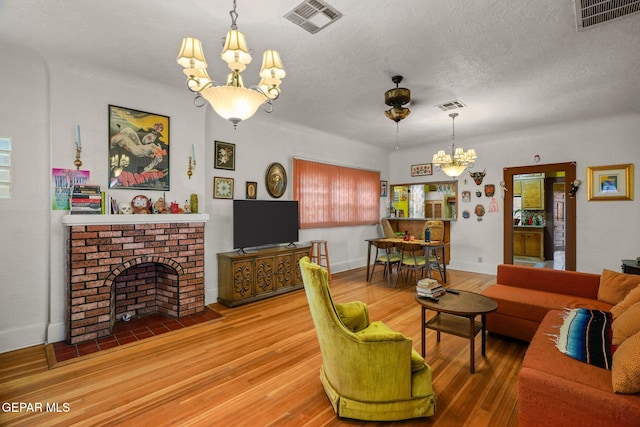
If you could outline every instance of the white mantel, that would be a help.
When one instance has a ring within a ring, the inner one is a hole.
[[[63,217],[63,224],[67,226],[82,225],[124,224],[140,224],[163,223],[180,223],[207,222],[209,218],[209,214],[199,214],[143,214],[121,215],[74,215],[68,214]]]

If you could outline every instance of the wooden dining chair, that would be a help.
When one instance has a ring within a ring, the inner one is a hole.
[[[391,278],[393,266],[396,266],[396,276],[397,274],[397,267],[401,258],[401,254],[395,251],[395,246],[392,242],[386,241],[374,241],[373,244],[376,248],[376,252],[372,269],[368,281],[371,282],[376,265],[380,264],[384,265],[384,274],[387,278],[387,285],[391,287]],[[397,275],[396,277],[396,284],[397,282]]]
[[[405,282],[407,282],[411,271],[415,276],[417,285],[419,279],[418,274],[419,271],[423,271],[427,263],[423,246],[421,244],[408,242],[406,243],[400,243],[400,251],[401,257],[396,278],[396,286],[397,284],[398,277],[404,271],[406,275],[405,278]]]

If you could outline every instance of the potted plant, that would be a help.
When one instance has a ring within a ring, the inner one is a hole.
[[[513,213],[513,223],[514,225],[518,225],[519,224],[521,220],[520,215],[521,209],[516,209]]]

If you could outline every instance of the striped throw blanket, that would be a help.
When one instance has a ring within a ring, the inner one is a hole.
[[[612,318],[611,313],[599,310],[579,309],[566,309],[564,317],[564,322],[560,329],[560,333],[555,338],[557,348],[563,353],[580,361],[606,369],[611,370],[612,352],[612,335],[611,328]]]

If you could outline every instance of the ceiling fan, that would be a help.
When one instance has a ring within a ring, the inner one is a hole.
[[[400,75],[392,76],[392,82],[395,83],[396,87],[385,92],[385,104],[391,107],[391,108],[385,111],[385,116],[397,123],[407,117],[410,113],[410,109],[404,106],[410,103],[411,99],[410,89],[398,87],[404,77]]]

